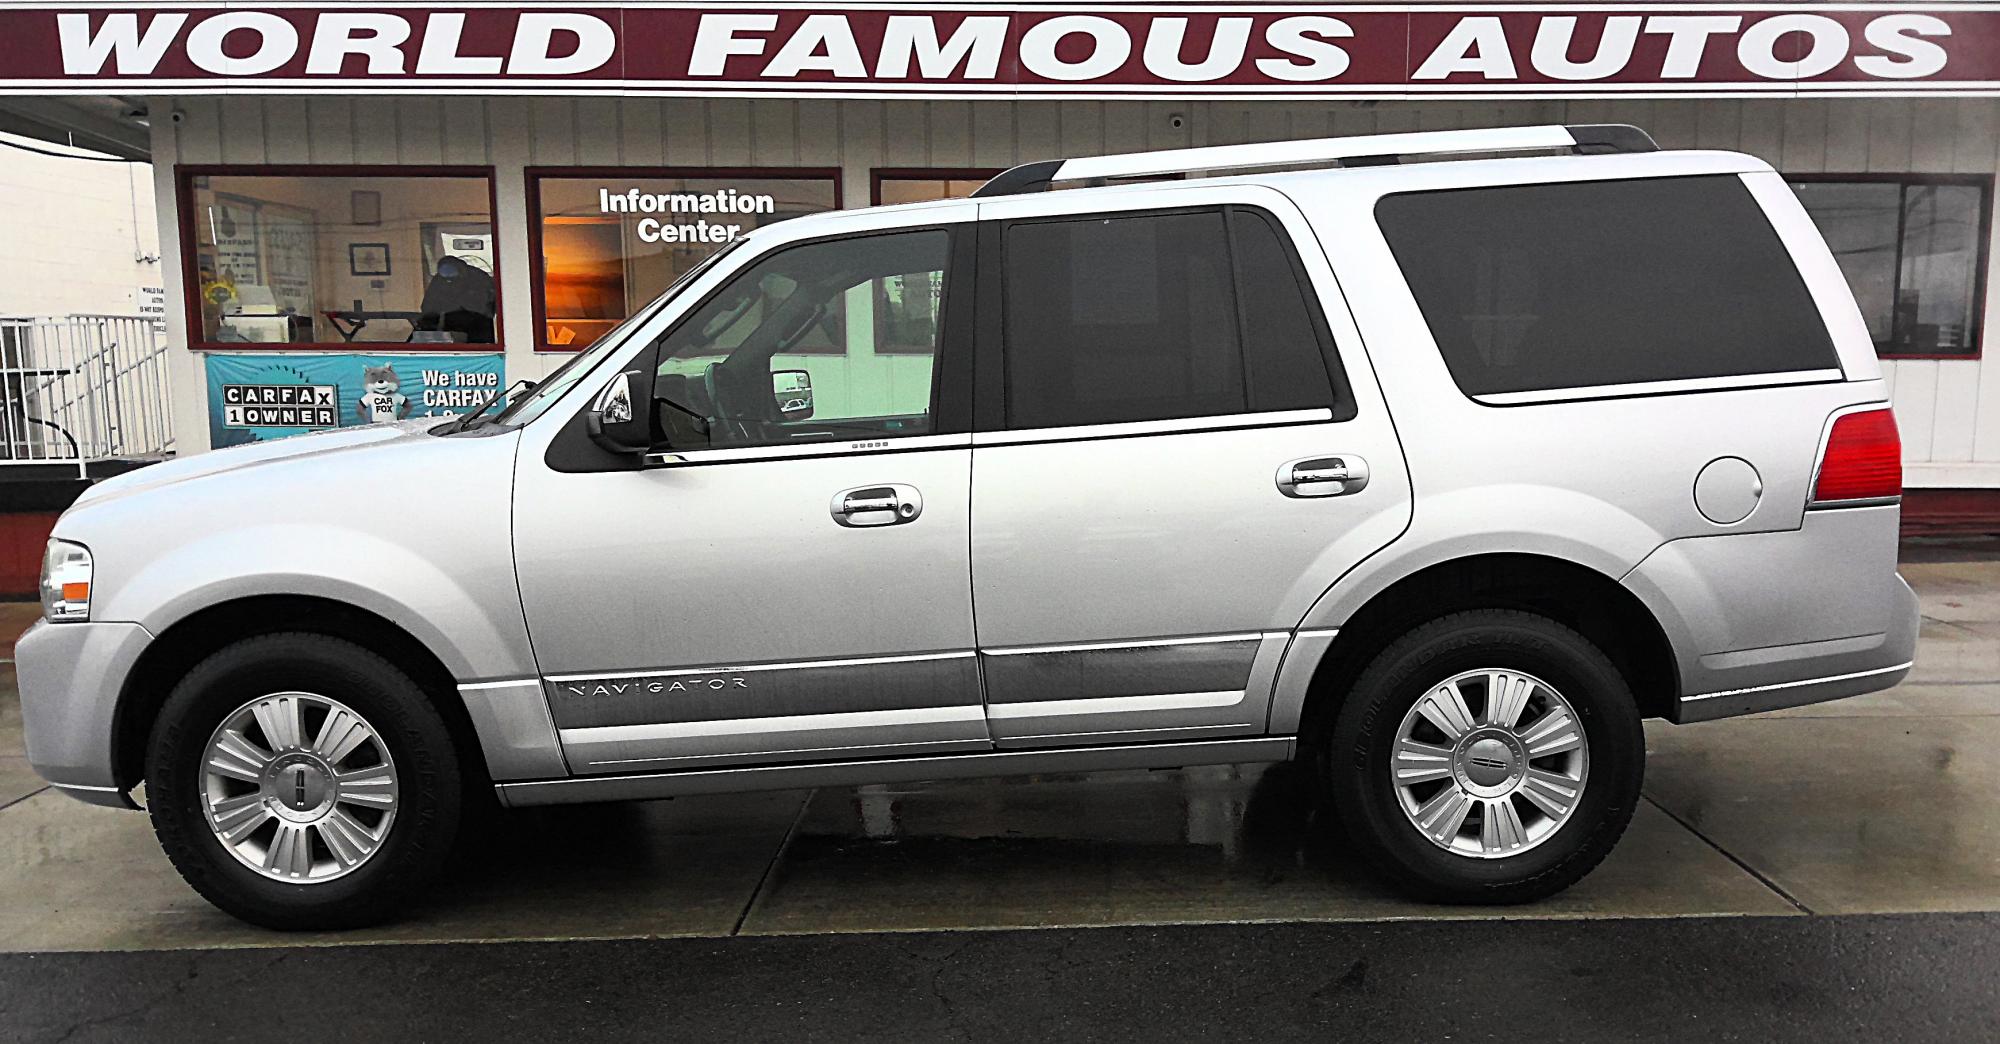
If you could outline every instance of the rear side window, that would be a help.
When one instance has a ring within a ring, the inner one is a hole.
[[[1007,424],[1015,429],[1190,418],[1332,406],[1334,395],[1311,306],[1276,227],[1255,211],[1216,209],[1014,222],[1004,230],[1005,339]]]
[[[1838,368],[1837,357],[1818,311],[1784,246],[1744,184],[1732,175],[1498,187],[1392,195],[1377,203],[1376,217],[1454,378],[1464,393],[1479,395]]]

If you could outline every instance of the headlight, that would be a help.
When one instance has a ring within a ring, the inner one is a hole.
[[[41,599],[45,618],[51,622],[87,621],[89,617],[93,564],[89,550],[81,545],[52,538],[48,543],[41,576]]]

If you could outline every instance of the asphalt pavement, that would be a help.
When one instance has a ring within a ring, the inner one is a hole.
[[[801,937],[269,948],[0,956],[0,1038],[25,1041],[699,1040],[706,1041],[918,1040],[1107,1041],[1257,1040],[1608,1041],[1971,1041],[2000,1039],[2000,915],[1938,915],[1278,924],[822,935]]]

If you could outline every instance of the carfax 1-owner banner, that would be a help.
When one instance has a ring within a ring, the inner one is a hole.
[[[456,415],[472,410],[502,389],[502,354],[290,354],[212,354],[206,359],[211,444],[218,448],[332,428],[389,422],[415,417]]]
[[[2000,4],[1974,3],[1509,3],[968,3],[454,4],[230,3],[201,5],[9,4],[0,9],[0,93],[133,91],[294,93],[312,87],[391,92],[640,93],[695,95],[1123,98],[1212,96],[1241,98],[1490,96],[1591,97],[1813,93],[2000,93]]]

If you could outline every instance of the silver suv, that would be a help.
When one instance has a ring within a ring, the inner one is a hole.
[[[1662,151],[1633,127],[1577,126],[1390,135],[1051,161],[1008,170],[969,199],[813,215],[762,229],[722,251],[545,380],[490,413],[296,437],[164,463],[97,485],[61,519],[47,553],[45,616],[17,648],[28,748],[37,771],[73,797],[127,808],[141,780],[159,840],[194,889],[237,917],[280,928],[350,926],[386,916],[438,866],[470,801],[528,805],[974,776],[1307,759],[1356,844],[1416,896],[1502,904],[1547,896],[1584,876],[1617,840],[1641,792],[1645,717],[1684,723],[1854,695],[1897,684],[1912,666],[1917,602],[1896,573],[1900,452],[1870,336],[1828,249],[1780,176],[1754,157]]]

